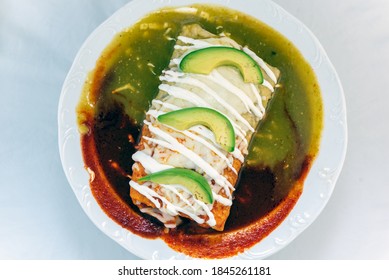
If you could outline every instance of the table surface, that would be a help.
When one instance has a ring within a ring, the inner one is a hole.
[[[78,0],[57,1],[43,0],[1,0],[0,5],[0,111],[1,130],[0,147],[0,259],[138,259],[98,230],[83,212],[66,180],[59,157],[57,139],[57,108],[63,81],[80,46],[90,33],[102,22],[128,1]],[[386,122],[389,118],[389,80],[388,75],[389,55],[389,0],[326,0],[274,0],[302,21],[320,40],[337,70],[344,88],[347,106],[349,137],[348,150],[344,167],[329,203],[315,222],[287,247],[273,255],[270,259],[389,259],[389,130]]]

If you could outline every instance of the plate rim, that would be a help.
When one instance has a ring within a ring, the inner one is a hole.
[[[100,209],[89,188],[89,175],[85,168],[79,169],[74,167],[69,161],[79,161],[81,155],[81,163],[84,167],[75,115],[75,106],[72,112],[66,107],[69,94],[76,94],[71,91],[83,86],[87,73],[94,69],[84,66],[93,62],[93,53],[98,58],[103,50],[112,39],[115,34],[130,25],[122,22],[122,15],[126,12],[133,12],[147,10],[152,11],[167,6],[185,6],[191,3],[215,4],[238,10],[247,14],[252,14],[233,5],[246,6],[252,4],[265,6],[272,17],[278,21],[270,25],[267,19],[255,17],[269,25],[286,37],[302,52],[299,46],[286,34],[274,25],[279,25],[283,22],[293,23],[296,30],[287,31],[307,35],[315,46],[318,56],[313,62],[304,56],[314,70],[319,82],[322,95],[324,120],[319,152],[304,183],[305,187],[301,196],[292,210],[282,223],[264,239],[243,253],[227,259],[262,259],[274,254],[289,244],[316,220],[327,204],[333,192],[345,160],[348,140],[346,102],[344,92],[338,75],[325,50],[314,34],[299,20],[280,6],[270,0],[245,0],[244,4],[238,0],[163,0],[148,2],[140,0],[133,0],[122,7],[109,17],[92,32],[81,46],[66,77],[62,88],[58,106],[58,142],[61,161],[66,177],[76,197],[87,216],[100,230],[134,255],[144,259],[191,259],[193,258],[170,249],[161,239],[152,240],[143,238],[130,232],[114,222]],[[323,154],[323,134],[327,131],[326,126],[330,124],[337,127],[342,134],[340,139],[335,139],[339,151],[335,166],[329,168],[325,165],[318,167],[318,161]],[[299,212],[302,199],[307,193],[306,186],[312,172],[316,172],[323,185],[323,193],[319,194],[319,207],[314,209],[312,214],[305,211]],[[317,72],[324,65],[337,95],[336,106],[327,112],[322,85]],[[155,244],[157,250],[144,252],[136,243],[145,240]],[[100,52],[96,54],[98,50],[89,48],[90,43],[94,40],[108,40],[107,44],[102,42]],[[75,155],[68,155],[69,148],[81,154]],[[78,102],[81,91],[77,92],[76,104]],[[137,19],[141,18],[148,13],[137,15]],[[283,224],[286,228],[282,231],[279,230]],[[117,29],[118,25],[123,27]],[[137,21],[133,20],[132,24]]]

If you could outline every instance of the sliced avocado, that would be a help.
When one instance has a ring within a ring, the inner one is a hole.
[[[234,129],[231,123],[228,118],[224,115],[215,110],[209,108],[199,107],[191,107],[174,111],[158,116],[158,121],[162,123],[173,127],[179,130],[185,130],[196,125],[203,125],[210,129],[214,133],[216,141],[225,151],[230,152],[234,151],[235,145],[235,134]]]
[[[191,52],[182,59],[179,66],[182,71],[187,73],[208,74],[215,68],[221,66],[233,66],[239,69],[245,82],[250,83],[258,83],[262,84],[263,80],[263,76],[260,68],[254,59],[243,51],[230,47],[217,46],[213,47],[208,47]]]
[[[203,176],[196,172],[192,170],[181,168],[172,168],[147,175],[139,179],[140,182],[149,181],[159,184],[177,184],[181,185],[185,187],[193,194],[195,198],[209,204],[212,204],[214,200],[213,198],[212,191],[207,181]]]

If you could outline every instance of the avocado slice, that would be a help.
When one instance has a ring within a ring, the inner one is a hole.
[[[215,68],[221,66],[233,66],[239,69],[245,82],[250,83],[257,83],[262,84],[263,80],[262,72],[259,66],[255,60],[243,51],[231,47],[217,46],[200,49],[192,52],[191,52],[182,59],[179,66],[182,71],[187,73],[208,74]]]
[[[189,190],[193,194],[195,198],[208,204],[212,204],[214,200],[211,189],[207,181],[203,176],[196,172],[192,170],[183,168],[172,168],[161,171],[147,175],[139,179],[140,182],[149,181],[159,184],[178,184],[183,186]]]
[[[216,141],[225,151],[230,152],[234,151],[235,145],[235,132],[233,127],[231,123],[227,117],[219,112],[215,110],[209,108],[201,107],[190,107],[186,108],[169,112],[165,114],[158,116],[158,121],[162,123],[170,126],[175,128],[179,130],[185,130],[196,125],[203,125],[210,129],[214,133]]]

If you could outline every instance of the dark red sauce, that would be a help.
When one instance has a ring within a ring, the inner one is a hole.
[[[224,231],[220,232],[199,227],[194,223],[188,221],[176,229],[166,232],[160,222],[151,217],[140,212],[137,207],[133,204],[129,195],[129,183],[132,172],[131,167],[133,163],[131,156],[136,151],[135,147],[140,133],[140,127],[134,124],[123,111],[120,105],[116,104],[114,106],[97,114],[92,124],[90,133],[82,136],[82,142],[84,158],[89,168],[95,172],[95,178],[91,183],[92,192],[102,208],[112,219],[122,226],[137,234],[147,238],[161,237],[174,249],[196,257],[217,258],[234,255],[255,244],[270,233],[285,217],[293,207],[301,192],[301,188],[297,181],[292,190],[284,191],[282,196],[278,190],[285,189],[277,185],[276,175],[268,168],[250,167],[244,166],[242,170],[235,194],[235,199]],[[309,165],[309,160],[307,160],[298,177],[302,180],[305,176]],[[266,223],[262,222],[266,216]]]

